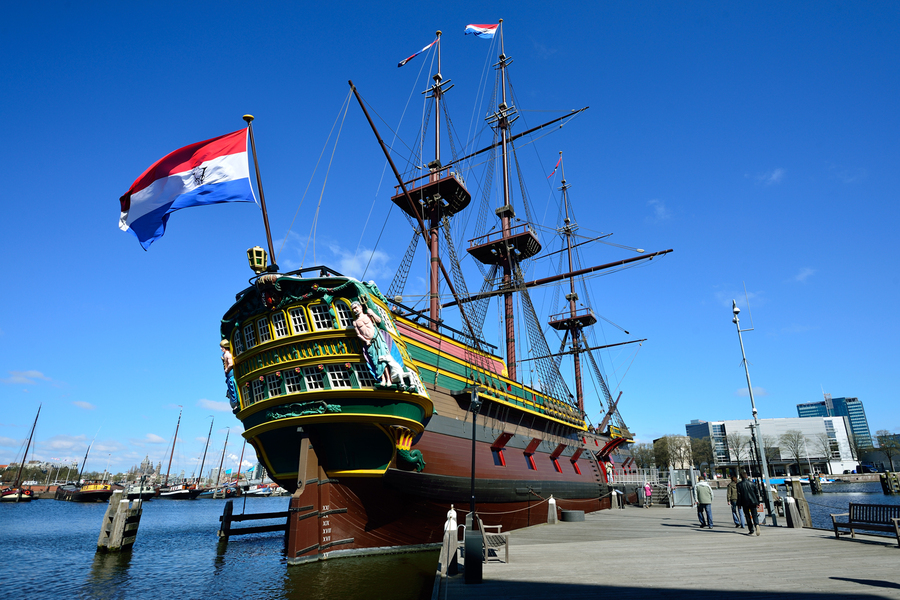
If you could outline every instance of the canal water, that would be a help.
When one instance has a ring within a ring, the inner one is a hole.
[[[880,483],[876,482],[862,482],[860,483],[827,483],[822,485],[823,493],[815,495],[811,494],[808,484],[803,486],[805,498],[809,504],[813,527],[822,529],[833,530],[832,521],[830,515],[848,512],[848,503],[888,504],[900,505],[900,495],[884,495]],[[780,496],[785,496],[785,486],[778,486]],[[867,534],[873,534],[876,532],[863,532]]]
[[[224,500],[177,501],[156,499],[145,503],[140,528],[132,553],[96,554],[96,544],[106,505],[40,500],[20,504],[0,503],[0,580],[9,594],[18,598],[144,599],[175,598],[179,600],[224,598],[257,599],[339,599],[343,600],[387,598],[407,600],[430,599],[438,557],[438,551],[374,557],[337,559],[299,566],[288,566],[283,553],[283,534],[273,533],[234,537],[226,544],[218,544],[217,533]],[[234,512],[270,512],[287,510],[289,497],[235,499]],[[269,521],[255,521],[256,526]]]

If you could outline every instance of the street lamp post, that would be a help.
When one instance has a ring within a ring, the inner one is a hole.
[[[483,543],[483,532],[475,532],[474,528],[475,518],[475,467],[476,445],[476,427],[477,415],[482,403],[478,395],[480,388],[474,386],[469,389],[471,395],[470,400],[470,408],[472,412],[472,446],[471,469],[470,510],[466,518],[465,557],[465,583],[482,583]]]
[[[741,335],[743,331],[752,331],[752,328],[744,330],[740,328],[738,315],[740,311],[733,299],[733,322],[736,326],[742,354],[742,360],[745,370],[752,410],[752,414],[754,422],[753,428],[750,432],[755,432],[755,442],[760,462],[764,486],[764,497],[766,510],[772,522],[772,526],[777,526],[777,517],[772,509],[771,492],[767,463],[764,445],[761,440],[761,431],[750,378],[748,365]]]

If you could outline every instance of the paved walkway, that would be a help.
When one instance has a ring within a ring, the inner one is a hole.
[[[859,598],[900,598],[900,551],[895,538],[860,535],[835,540],[832,531],[763,526],[760,536],[748,536],[745,529],[735,529],[724,490],[716,490],[713,508],[714,529],[700,529],[695,509],[655,507],[644,509],[630,506],[586,515],[586,522],[540,525],[511,532],[509,565],[493,559],[485,566],[483,584],[465,584],[462,574],[436,583],[435,596],[443,600],[480,599],[556,599],[587,598],[724,600],[777,599],[801,600]]]

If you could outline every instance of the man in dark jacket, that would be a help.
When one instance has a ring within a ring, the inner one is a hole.
[[[747,472],[742,470],[741,473],[742,480],[737,485],[738,504],[743,511],[745,516],[750,535],[760,535],[757,507],[760,502],[759,495],[755,483],[749,479]]]

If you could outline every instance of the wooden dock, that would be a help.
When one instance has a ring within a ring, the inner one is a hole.
[[[835,539],[833,531],[763,526],[760,536],[749,536],[746,529],[735,529],[724,490],[716,490],[713,508],[714,529],[700,529],[695,509],[655,507],[644,509],[632,506],[590,514],[581,522],[540,525],[510,532],[509,564],[493,558],[484,567],[482,584],[465,584],[462,575],[436,579],[433,599],[438,600],[596,598],[722,600],[779,599],[798,600],[860,598],[900,598],[900,551],[893,537],[857,535],[856,539]]]

